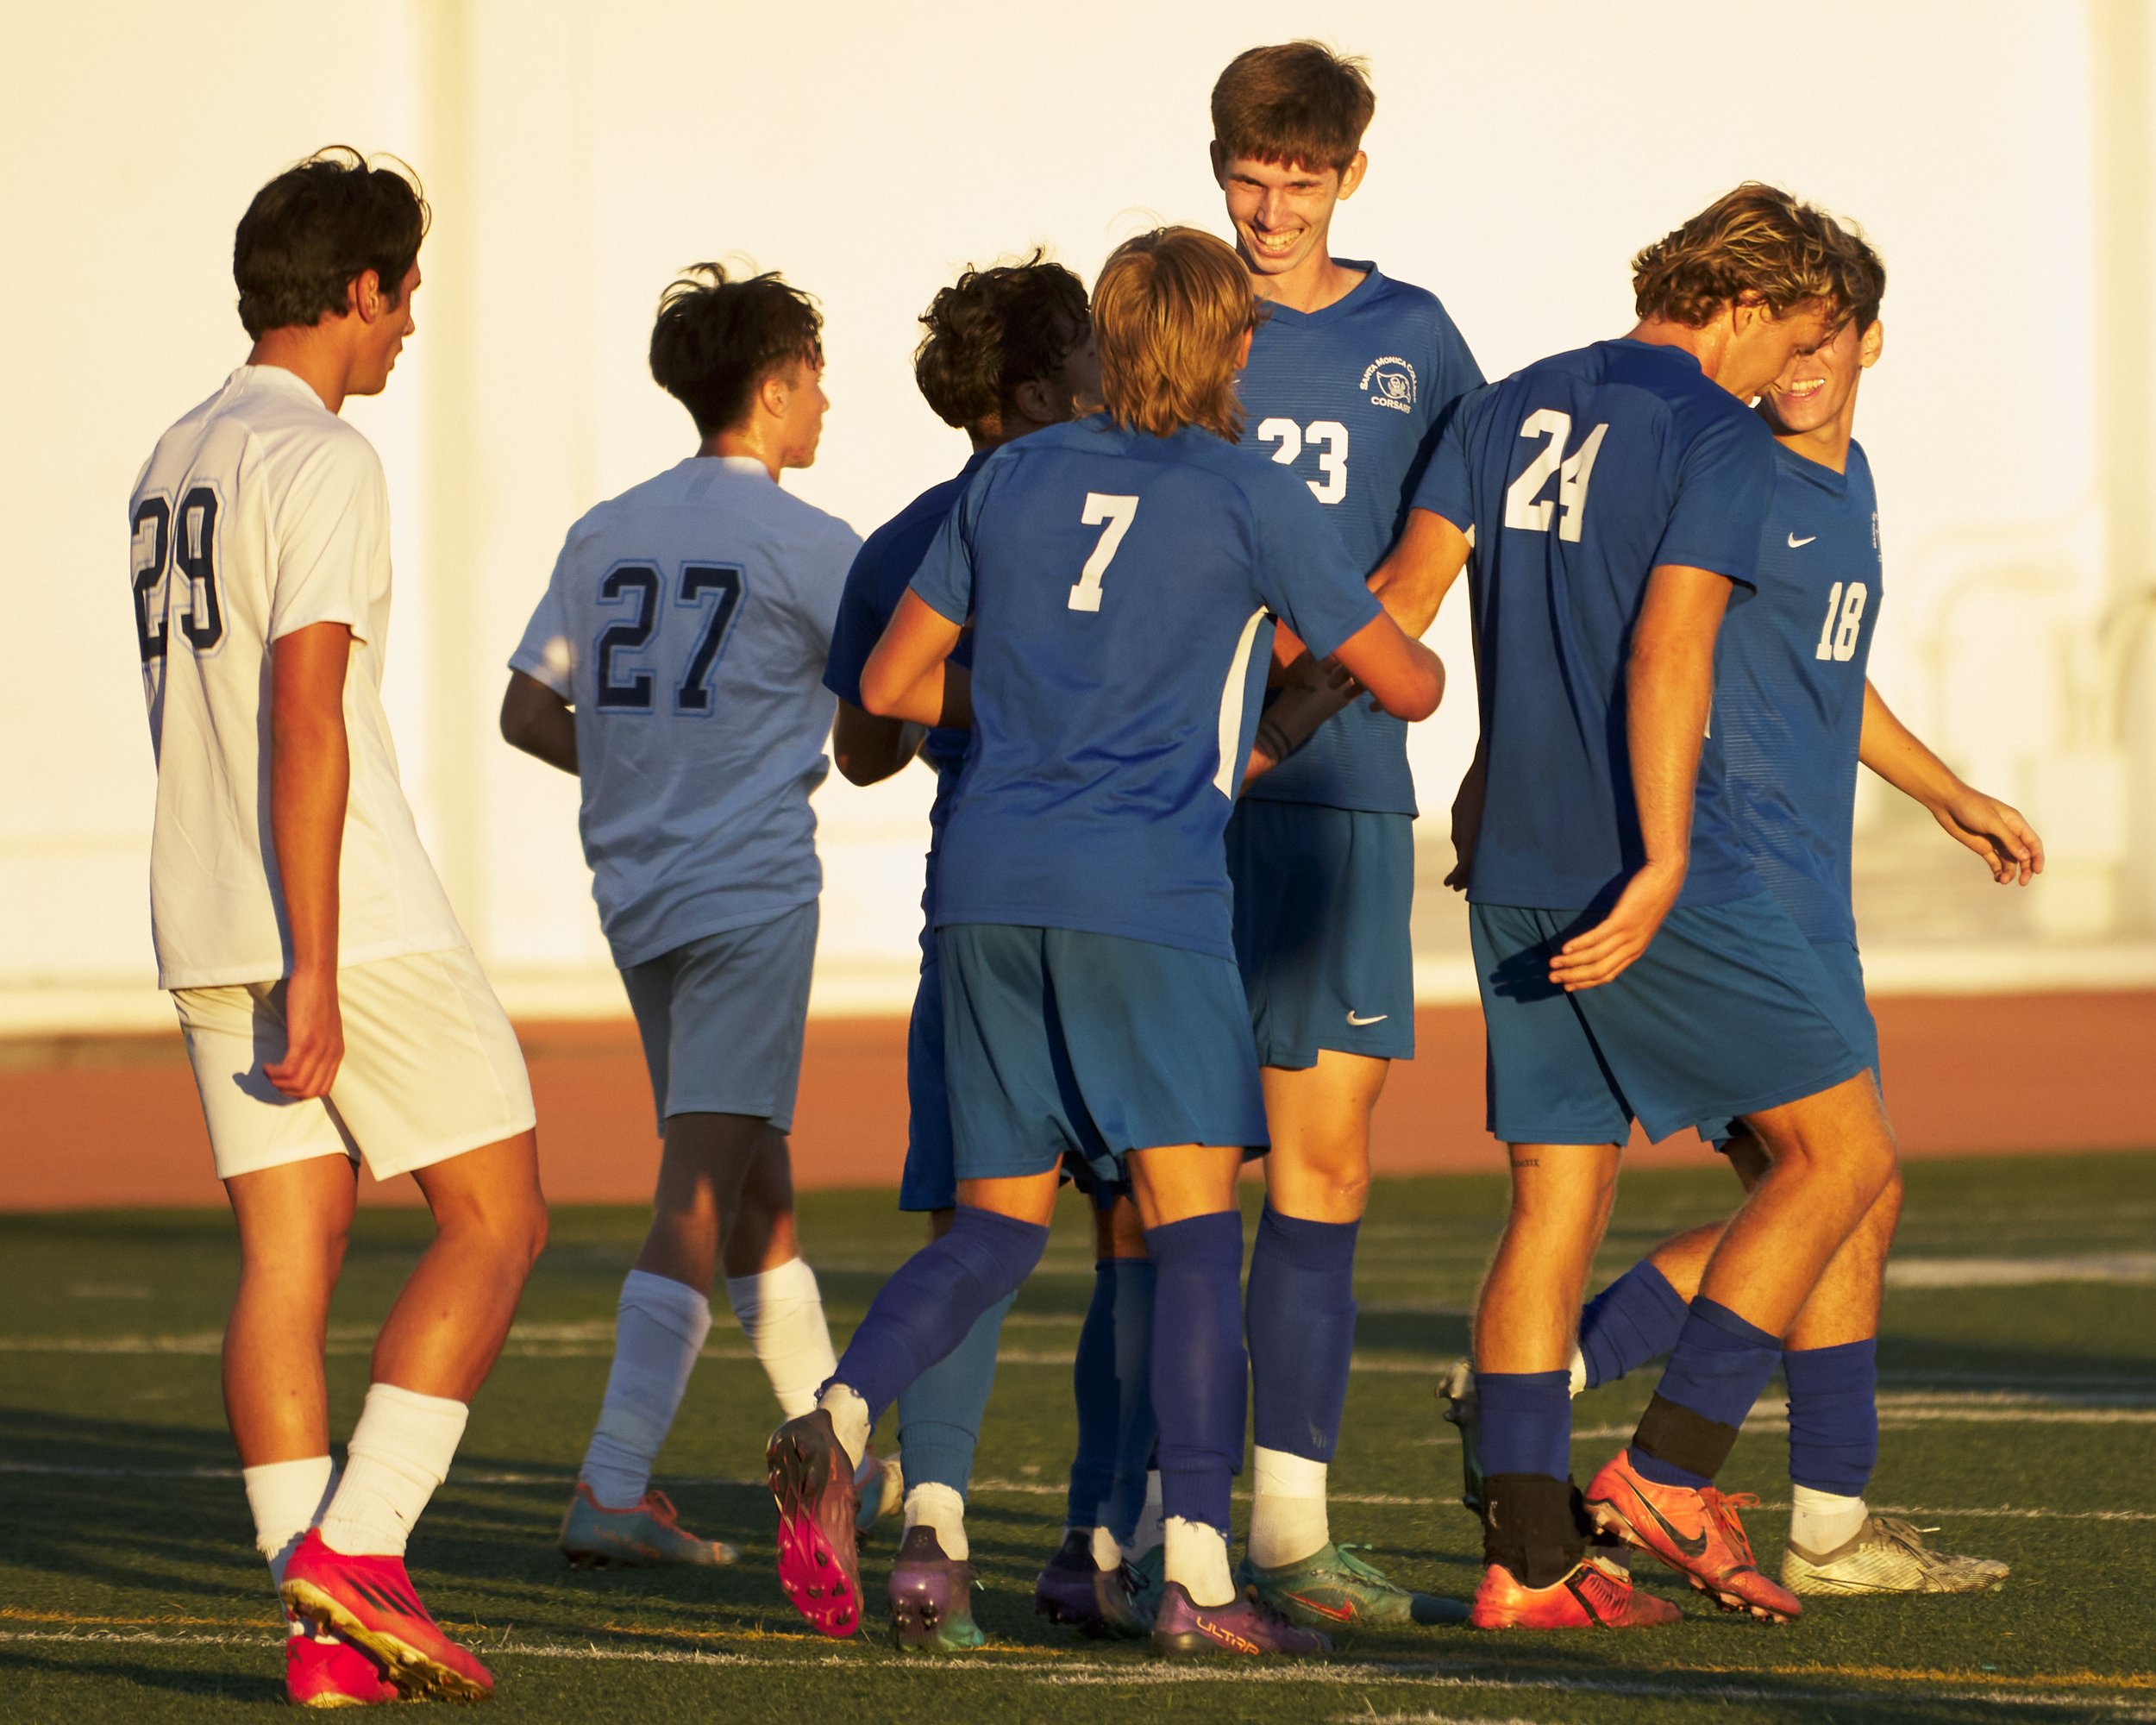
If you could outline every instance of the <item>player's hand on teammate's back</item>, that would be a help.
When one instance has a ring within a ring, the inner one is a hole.
[[[284,1009],[287,1043],[282,1059],[264,1063],[263,1074],[282,1093],[296,1101],[326,1095],[335,1081],[344,1052],[335,975],[298,969],[285,982]]]
[[[1644,954],[1676,902],[1683,885],[1687,869],[1683,865],[1649,862],[1633,875],[1603,922],[1566,942],[1551,962],[1551,982],[1570,993],[1609,983]]]
[[[2044,853],[2040,837],[2016,809],[1997,800],[1964,787],[1963,791],[1931,809],[1943,830],[1983,860],[1997,883],[2026,885],[2044,869]]]

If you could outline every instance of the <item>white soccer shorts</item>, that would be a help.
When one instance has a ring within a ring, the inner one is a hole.
[[[529,1131],[536,1120],[526,1067],[513,1030],[468,946],[398,957],[341,969],[338,977],[344,1055],[327,1098],[294,1101],[274,1088],[262,1070],[285,1053],[284,981],[176,990],[174,999],[197,1084],[220,1180],[331,1153],[361,1159],[380,1181]]]

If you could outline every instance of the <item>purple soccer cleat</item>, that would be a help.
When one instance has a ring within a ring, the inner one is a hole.
[[[1303,1656],[1332,1652],[1332,1641],[1324,1634],[1299,1627],[1261,1600],[1254,1589],[1247,1589],[1232,1602],[1218,1607],[1195,1606],[1181,1583],[1166,1583],[1151,1632],[1151,1649],[1158,1655],[1171,1658],[1222,1653],[1251,1656],[1276,1655]]]
[[[829,1414],[819,1408],[780,1426],[767,1448],[768,1479],[779,1510],[777,1544],[780,1580],[790,1601],[820,1634],[835,1637],[852,1636],[860,1627],[862,1595],[856,1534],[857,1496],[851,1465],[837,1440]]]
[[[1137,1598],[1143,1583],[1125,1563],[1104,1571],[1094,1560],[1089,1531],[1074,1528],[1037,1577],[1035,1596],[1036,1612],[1058,1624],[1075,1628],[1091,1639],[1142,1637],[1148,1633],[1151,1622]]]
[[[986,1639],[971,1615],[971,1596],[977,1573],[971,1563],[946,1556],[934,1528],[923,1524],[906,1531],[888,1582],[892,1645],[898,1648],[950,1652],[968,1651],[982,1646]]]

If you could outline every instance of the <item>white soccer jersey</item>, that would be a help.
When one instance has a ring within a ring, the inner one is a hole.
[[[628,968],[701,937],[769,920],[821,893],[809,795],[829,771],[824,749],[836,704],[820,681],[839,599],[859,539],[844,523],[782,490],[758,460],[694,457],[591,511],[573,527],[511,667],[542,682],[573,706],[582,797],[580,828],[601,919],[617,964]]]
[[[342,965],[463,945],[465,939],[423,850],[402,791],[379,688],[391,596],[387,493],[379,459],[363,435],[329,411],[307,382],[281,367],[244,366],[161,437],[131,498],[133,601],[158,778],[151,875],[153,928],[161,987],[172,989],[270,981],[289,974],[291,960],[270,824],[269,643],[311,624],[341,622],[356,637],[344,687],[351,777],[340,869]]]

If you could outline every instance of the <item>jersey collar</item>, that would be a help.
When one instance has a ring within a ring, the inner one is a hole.
[[[1339,267],[1362,272],[1362,279],[1340,298],[1316,310],[1307,312],[1268,300],[1269,319],[1300,327],[1316,327],[1351,313],[1374,295],[1385,279],[1372,261],[1336,257],[1331,260]]]
[[[1781,470],[1819,488],[1837,499],[1846,498],[1849,489],[1847,472],[1837,473],[1831,467],[1794,451],[1777,439],[1775,444],[1776,455]],[[1850,465],[1853,466],[1858,458],[1857,446],[1852,442]]]
[[[227,386],[259,389],[302,400],[326,413],[330,411],[313,386],[296,373],[280,366],[244,363],[233,371]]]

